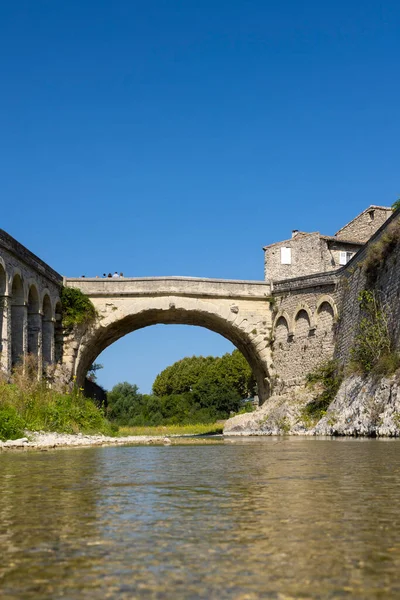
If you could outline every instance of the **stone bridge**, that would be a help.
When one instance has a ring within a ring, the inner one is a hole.
[[[338,323],[338,283],[346,271],[317,274],[274,283],[273,288],[265,281],[244,281],[179,277],[125,278],[63,278],[36,256],[5,232],[0,229],[0,368],[9,375],[18,361],[30,354],[37,358],[39,374],[46,365],[60,365],[59,376],[67,383],[74,379],[81,386],[91,365],[102,351],[121,337],[138,329],[155,324],[182,324],[202,326],[218,333],[232,342],[246,358],[256,378],[261,402],[268,398],[273,387],[278,392],[293,385],[298,385],[307,373],[323,360],[332,357],[335,349],[335,333]],[[62,330],[60,293],[62,285],[79,289],[91,299],[97,311],[97,319],[88,327],[77,327],[68,335]]]
[[[73,336],[65,338],[63,362],[71,376],[81,385],[90,366],[104,349],[123,336],[143,327],[158,324],[181,324],[201,326],[220,334],[229,340],[242,352],[252,369],[257,382],[261,402],[268,397],[270,390],[270,380],[272,367],[270,341],[272,324],[271,295],[270,285],[261,281],[242,281],[179,277],[142,278],[64,279],[64,286],[78,288],[90,298],[99,314],[95,323],[81,332],[75,331]]]

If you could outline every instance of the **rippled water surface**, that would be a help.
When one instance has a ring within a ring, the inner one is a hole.
[[[38,453],[18,452],[0,454],[0,595],[3,600],[10,598],[33,599],[232,598],[246,600],[258,598],[400,598],[400,442],[392,440],[326,440],[291,438],[251,438],[206,445],[72,449]]]

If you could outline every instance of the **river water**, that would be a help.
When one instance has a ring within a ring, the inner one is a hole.
[[[141,446],[54,450],[49,452],[14,452],[0,454],[0,595],[1,599],[128,599],[137,598],[174,599],[343,598],[400,598],[400,441],[392,440],[315,439],[286,437],[236,439],[201,445]]]

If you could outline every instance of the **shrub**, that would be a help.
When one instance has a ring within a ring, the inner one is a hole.
[[[22,437],[24,433],[24,421],[15,408],[11,406],[0,406],[0,440],[16,439]]]
[[[332,360],[323,363],[313,371],[306,375],[306,381],[309,387],[319,390],[317,396],[303,408],[303,417],[308,422],[311,420],[318,420],[323,417],[327,409],[336,396],[343,378],[343,373],[337,361]]]
[[[63,287],[61,292],[62,314],[62,323],[65,328],[72,328],[74,325],[87,324],[93,321],[97,315],[94,305],[88,297],[77,288],[73,288]]]
[[[373,286],[376,281],[381,264],[391,253],[400,241],[400,219],[398,218],[389,224],[385,232],[381,236],[379,240],[369,246],[366,257],[363,263],[363,267],[367,278],[367,283],[369,287]]]
[[[390,332],[390,317],[387,310],[378,299],[376,292],[365,290],[360,293],[358,298],[362,315],[351,351],[351,370],[363,374],[373,373],[380,376],[389,375],[395,372],[399,366],[400,360],[398,353],[394,350]]]
[[[75,390],[70,394],[61,394],[49,388],[44,380],[38,381],[37,376],[37,365],[35,370],[33,366],[35,359],[29,358],[30,369],[20,364],[14,371],[11,384],[0,380],[0,439],[11,439],[21,437],[24,429],[31,430],[57,431],[67,433],[76,433],[80,431],[86,433],[102,433],[112,435],[116,429],[106,420],[102,411],[96,407],[92,401],[84,397],[79,390]]]

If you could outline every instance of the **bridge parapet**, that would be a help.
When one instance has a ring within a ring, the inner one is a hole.
[[[185,277],[169,276],[171,277],[113,278],[64,278],[64,286],[78,288],[90,297],[113,297],[158,296],[173,295],[177,296],[238,298],[265,299],[271,295],[271,285],[264,281],[232,280]]]

